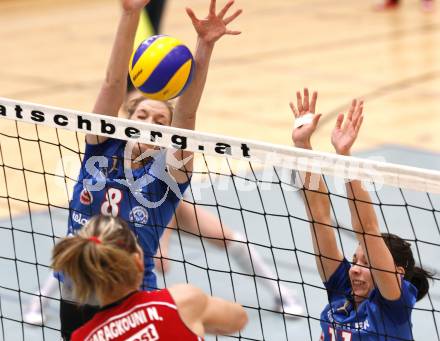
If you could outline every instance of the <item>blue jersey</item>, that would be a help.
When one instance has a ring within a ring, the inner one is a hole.
[[[136,235],[144,253],[145,271],[143,286],[146,290],[157,288],[156,276],[153,271],[154,267],[153,257],[156,253],[159,245],[159,240],[172,217],[183,193],[189,183],[178,184],[166,173],[166,155],[164,151],[158,152],[141,167],[136,169],[124,168],[124,153],[127,142],[115,139],[109,139],[97,145],[87,144],[78,180],[74,188],[72,199],[70,203],[68,233],[74,233],[79,229],[94,215],[100,214],[118,216],[127,222]],[[130,176],[126,176],[128,170]]]
[[[401,296],[398,300],[392,301],[383,298],[377,288],[373,289],[368,298],[361,302],[356,311],[352,303],[351,286],[349,275],[350,264],[345,258],[336,271],[325,284],[330,304],[327,305],[321,314],[322,341],[396,341],[413,340],[412,334],[411,313],[416,301],[417,293],[417,289],[409,282],[402,279],[402,292]],[[346,307],[343,306],[347,303]]]

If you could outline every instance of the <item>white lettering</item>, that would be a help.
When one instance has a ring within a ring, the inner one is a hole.
[[[123,328],[124,328],[125,331],[127,331],[131,328],[130,327],[126,318],[122,319],[121,323]]]
[[[152,308],[147,308],[147,310],[148,316],[150,321],[155,321],[153,320],[159,321],[163,319],[161,317],[160,319],[157,309],[154,307],[150,307]]]
[[[159,335],[156,328],[154,324],[150,324],[137,333],[129,338],[126,339],[126,341],[141,341],[139,340],[146,341],[154,341],[159,340]]]
[[[110,340],[113,339],[113,334],[111,332],[110,328],[107,326],[104,327],[104,332],[106,340]]]
[[[125,332],[124,329],[122,327],[122,325],[121,320],[117,320],[119,321],[116,321],[116,324],[119,331],[119,335],[125,334],[123,333]]]
[[[81,213],[76,212],[72,212],[72,220],[77,223],[81,225],[81,226],[85,225],[88,221],[88,219],[84,218],[83,217]]]
[[[110,322],[109,328],[111,329],[113,337],[115,338],[119,336],[120,335],[119,333],[119,329],[118,329],[116,324],[112,322],[111,324]]]
[[[122,335],[139,326],[148,323],[147,315],[144,310],[140,310],[132,313],[108,324],[106,324],[94,332],[87,340],[100,341],[110,341],[122,336]],[[150,341],[156,340],[154,336],[158,333],[153,333],[157,330],[153,327],[154,331],[150,331],[151,338],[144,339]],[[158,315],[157,311],[154,307],[155,314],[154,311],[151,316],[154,316],[158,320],[163,319]],[[147,327],[142,330],[149,330]]]
[[[99,340],[100,341],[106,341],[104,336],[104,332],[101,330],[99,330],[97,334],[98,334]]]

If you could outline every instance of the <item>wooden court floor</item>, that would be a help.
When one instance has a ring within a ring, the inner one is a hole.
[[[290,144],[291,116],[288,105],[296,90],[306,86],[320,91],[319,109],[326,117],[315,140],[317,149],[329,150],[329,133],[333,125],[335,113],[354,97],[366,97],[366,115],[365,126],[357,144],[360,150],[387,143],[399,144],[436,151],[440,149],[440,12],[428,14],[422,12],[416,0],[404,0],[400,10],[389,13],[376,13],[371,10],[372,1],[334,0],[237,0],[236,7],[243,7],[244,13],[232,26],[243,31],[241,36],[224,38],[217,44],[206,89],[200,108],[197,126],[199,130],[283,144]],[[89,111],[92,105],[103,76],[118,17],[119,5],[117,0],[0,0],[0,96]],[[200,15],[207,12],[208,0],[169,0],[162,32],[180,37],[192,47],[195,41],[195,35],[183,7],[190,6]]]

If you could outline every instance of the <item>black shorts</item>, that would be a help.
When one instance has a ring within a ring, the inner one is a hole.
[[[73,302],[69,301],[61,300],[60,305],[60,313],[61,329],[61,333],[63,340],[69,341],[72,333],[77,329],[87,322],[101,309],[97,306],[85,305],[79,305]]]

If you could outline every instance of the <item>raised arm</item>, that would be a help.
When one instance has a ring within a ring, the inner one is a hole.
[[[356,237],[360,244],[371,268],[374,281],[380,292],[383,297],[390,300],[394,300],[399,298],[401,294],[401,281],[400,277],[397,273],[395,264],[391,254],[382,237],[374,208],[369,193],[363,189],[361,182],[357,180],[353,180],[346,183],[347,194],[350,211],[353,230],[356,232]],[[332,143],[337,153],[341,155],[351,155],[351,148],[355,141],[363,121],[363,102],[354,100],[344,121],[344,114],[339,114],[332,135]]]
[[[230,30],[226,26],[241,14],[242,10],[237,10],[231,15],[226,17],[227,12],[235,2],[231,0],[216,14],[216,0],[211,0],[208,16],[204,19],[198,19],[191,8],[185,9],[198,35],[197,44],[195,55],[195,74],[191,84],[181,97],[177,101],[171,125],[175,127],[195,130],[196,114],[206,81],[211,57],[215,43],[224,35],[237,35],[242,32]],[[191,152],[179,152],[175,154],[177,160],[189,158],[183,167],[186,172],[191,172],[193,165]],[[172,170],[173,175],[178,182],[182,182],[187,181],[187,175],[183,172]]]
[[[106,72],[106,76],[102,84],[93,109],[94,113],[112,116],[117,116],[125,96],[129,61],[133,48],[133,44],[139,20],[140,12],[151,0],[121,0],[122,7],[122,11],[112,49]],[[86,134],[86,142],[90,144],[96,144],[104,141],[108,138],[102,137],[96,135]]]
[[[331,225],[330,202],[327,188],[321,176],[317,174],[305,173],[307,174],[300,174],[305,188],[303,198],[308,216],[311,222],[310,226],[316,262],[322,281],[326,282],[335,271],[343,258],[341,253],[337,246],[335,233]],[[304,88],[304,100],[299,92],[297,92],[297,107],[292,102],[290,105],[296,120],[309,113],[314,114],[312,121],[304,124],[298,127],[293,130],[292,139],[296,148],[312,149],[311,142],[311,137],[317,127],[321,114],[315,114],[317,96],[317,92],[314,92],[309,102],[309,90]],[[320,178],[316,182],[316,177]]]

